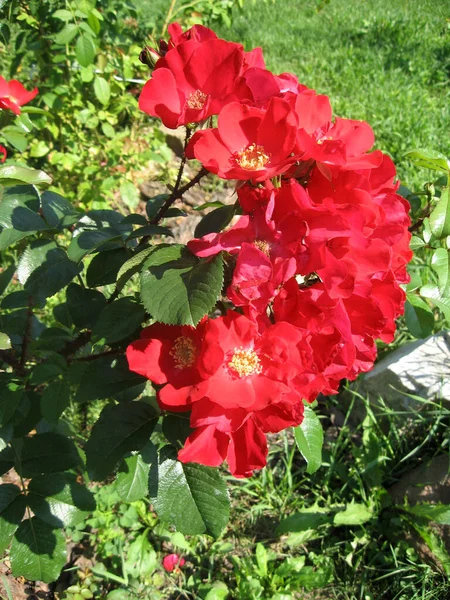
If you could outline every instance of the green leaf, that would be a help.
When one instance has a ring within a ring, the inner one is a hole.
[[[226,486],[216,469],[193,463],[184,464],[178,461],[173,448],[167,447],[161,451],[159,463],[153,463],[150,470],[149,489],[151,501],[160,519],[174,526],[182,533],[191,535],[207,533],[217,538],[228,522],[230,506]]]
[[[6,127],[2,129],[2,134],[6,140],[7,143],[12,146],[20,152],[24,152],[28,145],[28,140],[26,136],[19,130],[15,128],[11,127]]]
[[[87,67],[93,63],[95,57],[96,51],[96,47],[91,37],[83,33],[78,39],[76,43],[75,50],[75,54],[78,61],[81,66]]]
[[[107,285],[116,282],[118,271],[127,260],[129,256],[129,254],[127,250],[123,248],[118,248],[109,251],[105,251],[95,255],[92,259],[88,267],[86,274],[86,281],[89,287],[95,287]]]
[[[63,379],[59,379],[50,383],[46,388],[41,397],[41,412],[43,417],[52,425],[57,425],[58,422],[61,415],[69,405],[70,399],[70,390],[67,382]]]
[[[418,166],[447,173],[450,169],[449,163],[444,155],[438,152],[424,149],[419,149],[407,152],[405,156],[409,158],[412,162]]]
[[[24,390],[13,384],[2,385],[0,387],[0,426],[3,426],[9,423],[14,416],[16,411],[23,399],[24,394]]]
[[[430,284],[427,284],[420,289],[420,295],[427,299],[431,300],[442,312],[449,323],[450,323],[450,297],[443,297],[438,287]]]
[[[66,290],[66,295],[69,313],[74,325],[78,328],[92,328],[102,310],[106,304],[106,299],[100,291],[85,289],[76,283],[71,283]]]
[[[141,237],[145,236],[149,236],[160,235],[169,236],[173,237],[173,234],[171,230],[165,227],[150,224],[139,228],[131,233],[127,238],[127,241]]]
[[[9,545],[13,535],[22,521],[26,506],[23,496],[19,487],[12,484],[2,484],[0,487],[0,554],[2,554]]]
[[[66,561],[66,545],[62,530],[55,530],[36,516],[22,522],[15,534],[10,553],[11,566],[14,577],[22,576],[30,580],[48,583],[55,581],[58,577]]]
[[[57,229],[62,229],[74,225],[79,219],[81,215],[70,202],[55,192],[45,191],[41,197],[42,209],[44,217],[50,226]]]
[[[444,525],[450,525],[450,505],[440,504],[435,504],[422,503],[412,506],[402,506],[401,509],[415,516],[437,523]]]
[[[145,308],[156,320],[167,324],[196,326],[206,313],[212,310],[221,292],[223,281],[223,261],[221,253],[209,259],[199,259],[190,253],[186,247],[181,245],[169,245],[161,244],[156,247],[145,263],[141,276],[141,295]]]
[[[88,367],[84,372],[75,399],[78,402],[87,402],[93,400],[108,398],[113,398],[122,392],[127,391],[134,391],[134,398],[144,391],[147,380],[137,374],[130,371],[125,357],[120,355],[117,357],[106,356],[90,361]]]
[[[329,523],[331,519],[326,510],[324,511],[316,507],[311,507],[311,509],[306,509],[298,512],[282,520],[276,530],[277,535],[293,532],[300,532],[317,529],[322,525]]]
[[[5,190],[0,205],[0,250],[3,250],[10,245],[22,239],[39,231],[47,229],[47,226],[44,221],[37,213],[40,206],[39,197],[33,186],[15,186]]]
[[[135,210],[138,206],[140,199],[140,194],[137,188],[133,183],[129,181],[125,181],[120,187],[120,191],[121,199],[130,210]],[[147,222],[145,218],[140,215],[136,215],[139,217],[142,217],[144,221],[144,225]],[[113,130],[113,136],[114,134],[114,128]],[[133,214],[129,216],[134,216]]]
[[[121,298],[105,306],[100,315],[93,329],[92,335],[94,342],[104,339],[107,344],[114,343],[130,336],[140,327],[145,317],[145,312],[141,306],[130,298]]]
[[[110,87],[109,83],[102,77],[98,76],[95,76],[94,83],[94,90],[96,98],[98,99],[100,103],[106,106],[109,103],[111,94]]]
[[[8,335],[0,332],[0,350],[6,350],[11,348],[11,341]]]
[[[21,457],[21,465],[26,474],[56,473],[70,469],[76,466],[80,463],[79,455],[73,442],[66,437],[56,433],[50,432],[35,435],[24,439]]]
[[[12,263],[0,273],[0,297],[5,292],[15,272],[16,268],[16,267],[14,263]]]
[[[127,553],[127,558],[124,564],[125,571],[130,577],[138,579],[140,578],[144,579],[149,577],[159,567],[159,561],[156,553],[149,541],[147,532],[140,535],[128,546]]]
[[[109,475],[119,461],[126,453],[143,448],[148,441],[158,419],[155,409],[147,403],[141,402],[130,402],[106,407],[102,412],[99,419],[94,426],[90,437],[85,447],[87,462],[87,467],[92,479],[102,480]]]
[[[153,252],[154,248],[146,248],[133,256],[125,262],[119,270],[117,276],[116,291],[120,292],[131,277],[142,269],[143,264],[146,260],[149,255]]]
[[[35,515],[53,527],[72,527],[85,519],[89,513],[95,510],[96,504],[93,494],[87,488],[76,481],[76,475],[66,474],[41,475],[33,478],[28,486],[27,503]]]
[[[434,270],[437,274],[439,279],[439,289],[442,296],[445,297],[449,296],[450,290],[450,255],[449,251],[444,248],[437,248],[433,254],[431,263]]]
[[[305,405],[304,410],[304,416],[303,421],[300,426],[294,428],[295,439],[299,450],[307,463],[307,473],[311,474],[317,471],[321,467],[322,459],[323,431],[319,418],[311,407]]]
[[[44,185],[50,185],[52,181],[51,177],[42,171],[20,166],[12,165],[9,165],[0,167],[0,184],[7,186],[20,184],[37,185],[35,186]]]
[[[405,319],[408,329],[412,335],[417,338],[427,338],[432,332],[435,322],[433,313],[427,303],[422,300],[418,295],[412,293],[407,295],[407,301],[405,305]]]
[[[69,23],[60,31],[58,33],[54,38],[55,43],[58,45],[64,46],[72,41],[76,36],[78,32],[78,27],[73,23]]]
[[[119,472],[116,481],[116,490],[122,500],[129,502],[140,500],[148,494],[148,480],[150,465],[145,462],[139,453],[125,459],[125,470]]]
[[[449,235],[450,235],[450,213],[449,190],[447,187],[442,193],[441,197],[432,212],[429,218],[430,227],[432,232],[437,239],[441,239]]]
[[[335,514],[333,521],[335,526],[344,525],[348,526],[361,525],[369,521],[374,517],[373,510],[365,504],[352,502],[346,505],[346,509]]]
[[[227,206],[222,206],[208,213],[198,224],[195,229],[194,236],[197,238],[202,237],[210,233],[222,231],[230,222],[234,216],[236,211],[236,205],[225,205]]]
[[[120,234],[110,228],[107,228],[102,230],[91,230],[82,232],[73,238],[68,248],[68,255],[70,259],[76,262],[81,260],[90,253],[99,251],[100,247],[107,242],[108,242],[120,239]]]
[[[72,20],[73,16],[71,12],[68,10],[63,9],[59,9],[54,12],[51,16],[54,18],[58,19],[65,22]]]
[[[52,296],[69,284],[72,280],[81,270],[80,266],[70,260],[67,256],[66,252],[57,246],[55,242],[44,240],[37,240],[26,249],[19,262],[18,269],[18,275],[19,281],[23,284],[26,291],[32,296],[36,298],[46,298]]]

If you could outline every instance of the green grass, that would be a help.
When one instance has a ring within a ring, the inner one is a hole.
[[[450,155],[450,5],[447,0],[332,0],[317,12],[318,2],[313,0],[272,0],[260,1],[244,0],[244,10],[234,9],[232,27],[214,26],[219,36],[243,43],[247,50],[258,45],[263,48],[268,68],[276,72],[290,71],[296,74],[301,82],[329,96],[336,115],[350,118],[367,120],[373,127],[377,138],[376,146],[391,155],[397,164],[400,178],[409,186],[419,186],[429,176],[409,164],[404,157],[405,152],[414,148],[429,148]],[[170,3],[166,0],[144,0],[141,5],[142,14],[160,24]]]

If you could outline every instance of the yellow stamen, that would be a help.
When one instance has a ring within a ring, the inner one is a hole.
[[[323,137],[317,140],[317,144],[321,145],[325,142],[324,141],[332,140],[333,138],[329,136],[323,136]]]
[[[207,100],[208,95],[197,89],[196,91],[191,93],[186,100],[186,104],[188,108],[193,109],[199,110],[203,108]]]
[[[239,348],[235,348],[232,359],[228,364],[228,367],[239,375],[239,377],[243,377],[255,374],[259,374],[262,372],[262,368],[259,357],[254,350],[250,349],[245,350],[241,347]]]
[[[270,255],[270,245],[267,241],[261,240],[255,240],[254,245],[254,246],[262,252],[267,256],[269,257]]]
[[[270,161],[270,156],[264,150],[263,146],[255,144],[248,145],[248,147],[241,151],[236,153],[235,159],[238,165],[244,169],[257,171],[263,168]]]
[[[183,336],[176,339],[172,348],[170,354],[173,358],[177,369],[182,369],[190,367],[194,365],[196,360],[196,354],[197,354],[195,345],[191,338]]]

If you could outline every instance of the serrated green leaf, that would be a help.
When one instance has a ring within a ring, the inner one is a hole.
[[[66,437],[56,433],[50,432],[35,435],[24,439],[21,456],[21,465],[24,473],[29,474],[56,473],[68,470],[76,466],[80,463],[80,458],[74,443]]]
[[[145,312],[141,305],[137,303],[130,298],[121,298],[107,305],[101,312],[92,332],[93,342],[103,339],[109,344],[114,343],[128,337],[136,331],[141,325],[145,316]]]
[[[131,277],[142,269],[143,265],[147,258],[155,248],[147,248],[136,254],[125,262],[119,270],[117,276],[116,291],[119,292],[123,289],[124,286]]]
[[[201,319],[213,308],[221,292],[223,281],[223,261],[221,253],[209,259],[199,259],[190,253],[186,247],[178,244],[172,245],[161,244],[155,248],[146,261],[141,276],[141,295],[145,308],[156,320],[167,324],[196,326]]]
[[[23,496],[19,487],[12,484],[2,484],[0,487],[0,554],[2,554],[9,545],[14,534],[22,520],[25,510],[26,505]]]
[[[41,197],[42,209],[44,217],[50,226],[57,229],[62,229],[74,225],[79,219],[81,215],[70,202],[55,192],[45,191]]]
[[[129,254],[127,250],[123,248],[117,248],[112,250],[101,252],[95,255],[89,264],[86,274],[86,282],[89,287],[95,287],[107,285],[116,282],[118,271],[127,260],[129,256]]]
[[[0,205],[0,250],[3,250],[10,245],[22,239],[39,231],[47,229],[47,226],[43,219],[37,214],[40,206],[39,197],[33,186],[16,186],[5,189]]]
[[[96,47],[92,39],[89,35],[83,34],[78,38],[76,43],[75,50],[75,55],[79,63],[83,67],[87,67],[93,63],[95,57],[96,51]]]
[[[83,520],[91,512],[95,510],[96,505],[94,496],[87,488],[76,481],[76,476],[66,473],[62,474],[41,475],[33,478],[28,486],[27,503],[35,515],[53,527],[61,527],[74,526]]]
[[[295,439],[299,450],[307,463],[307,473],[311,474],[315,472],[320,468],[322,461],[323,431],[319,418],[311,407],[305,405],[303,422],[298,427],[294,428]]]
[[[58,422],[61,415],[68,406],[70,401],[70,389],[67,383],[64,379],[59,379],[50,383],[43,392],[41,399],[41,411],[42,415],[50,424],[57,425]]]
[[[81,270],[80,266],[69,259],[65,251],[57,246],[55,242],[44,240],[37,240],[30,245],[25,251],[20,260],[17,271],[19,280],[24,286],[25,290],[32,296],[39,299],[50,297],[68,285],[72,280]]]
[[[130,502],[140,500],[148,494],[148,480],[150,465],[144,461],[139,453],[125,459],[125,466],[123,470],[119,472],[116,481],[116,490],[123,501]]]
[[[345,510],[337,512],[334,517],[333,522],[335,526],[344,525],[350,526],[353,525],[361,525],[372,519],[374,515],[372,509],[365,504],[352,502],[352,503],[347,504]]]
[[[143,448],[148,442],[151,434],[157,422],[158,418],[154,408],[145,402],[129,402],[105,408],[92,430],[91,436],[86,444],[85,449],[87,460],[87,468],[93,479],[103,480],[114,468],[117,463],[126,453]]]
[[[117,357],[103,357],[90,361],[89,365],[83,374],[75,399],[78,402],[87,402],[92,400],[117,397],[118,394],[127,391],[135,391],[133,398],[143,392],[147,380],[137,374],[130,371],[125,357],[120,355]]]
[[[0,183],[5,186],[14,186],[22,184],[34,185],[39,186],[50,185],[52,182],[52,178],[43,171],[31,169],[31,168],[13,165],[8,165],[6,166],[0,167]]]
[[[420,289],[420,295],[430,300],[441,310],[445,317],[450,324],[450,297],[443,297],[438,287],[430,284],[427,284]]]
[[[12,572],[15,577],[21,576],[31,580],[49,583],[57,579],[66,561],[66,545],[62,530],[54,529],[37,517],[33,517],[22,522],[15,534],[10,552],[10,556]]]
[[[96,290],[86,289],[75,283],[71,283],[66,290],[67,306],[70,317],[76,327],[81,328],[92,328],[94,325],[100,313],[106,304],[106,299],[102,293]]]
[[[94,90],[96,97],[99,101],[99,102],[105,106],[109,103],[111,95],[110,85],[104,78],[99,76],[95,76],[94,83]]]
[[[174,526],[182,533],[191,535],[207,533],[217,538],[228,522],[230,506],[226,486],[216,469],[193,463],[183,464],[177,460],[174,450],[167,447],[160,452],[160,460],[151,466],[149,481],[149,492],[152,503],[160,519]]]
[[[405,306],[405,321],[409,331],[417,338],[426,338],[431,334],[434,326],[434,315],[427,303],[423,301],[420,297],[415,294],[408,294]]]
[[[103,244],[120,239],[120,234],[110,228],[100,230],[91,230],[82,232],[73,238],[68,248],[68,255],[71,260],[78,262],[83,259],[86,255],[99,250]]]
[[[449,296],[450,288],[450,252],[444,248],[439,248],[434,251],[431,264],[435,272],[437,273],[439,281],[439,289],[442,296],[445,297]]]
[[[202,219],[195,228],[194,236],[198,238],[202,237],[210,233],[222,231],[231,221],[235,214],[236,210],[235,205],[225,205],[227,206],[222,206],[212,211],[202,218]]]
[[[450,235],[450,211],[449,190],[447,187],[442,193],[441,197],[432,212],[429,218],[429,222],[431,231],[437,239],[441,239],[449,235]]]
[[[141,237],[145,236],[149,236],[160,235],[169,236],[173,237],[173,234],[171,230],[165,227],[150,224],[139,228],[131,233],[127,238],[127,241]]]

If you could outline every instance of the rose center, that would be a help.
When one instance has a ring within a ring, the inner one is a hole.
[[[203,108],[207,100],[208,95],[197,89],[197,90],[191,93],[188,97],[186,101],[186,106],[191,109],[199,110]]]
[[[248,145],[248,147],[241,151],[236,153],[235,158],[236,161],[239,166],[244,169],[257,171],[263,168],[270,161],[270,156],[264,150],[263,146],[255,144]]]
[[[269,257],[270,255],[270,245],[267,241],[261,240],[255,240],[254,245],[254,246],[262,252],[267,256]]]
[[[228,365],[231,370],[238,374],[239,377],[243,377],[255,374],[259,374],[262,372],[262,368],[259,357],[255,351],[251,349],[244,350],[241,346],[240,348],[235,348],[233,355]]]
[[[332,140],[333,138],[329,136],[323,136],[323,137],[317,140],[317,144],[320,145],[321,145],[326,141]]]
[[[183,336],[176,339],[170,353],[174,360],[176,368],[181,369],[187,368],[192,366],[195,364],[197,351],[194,343],[191,338]]]

